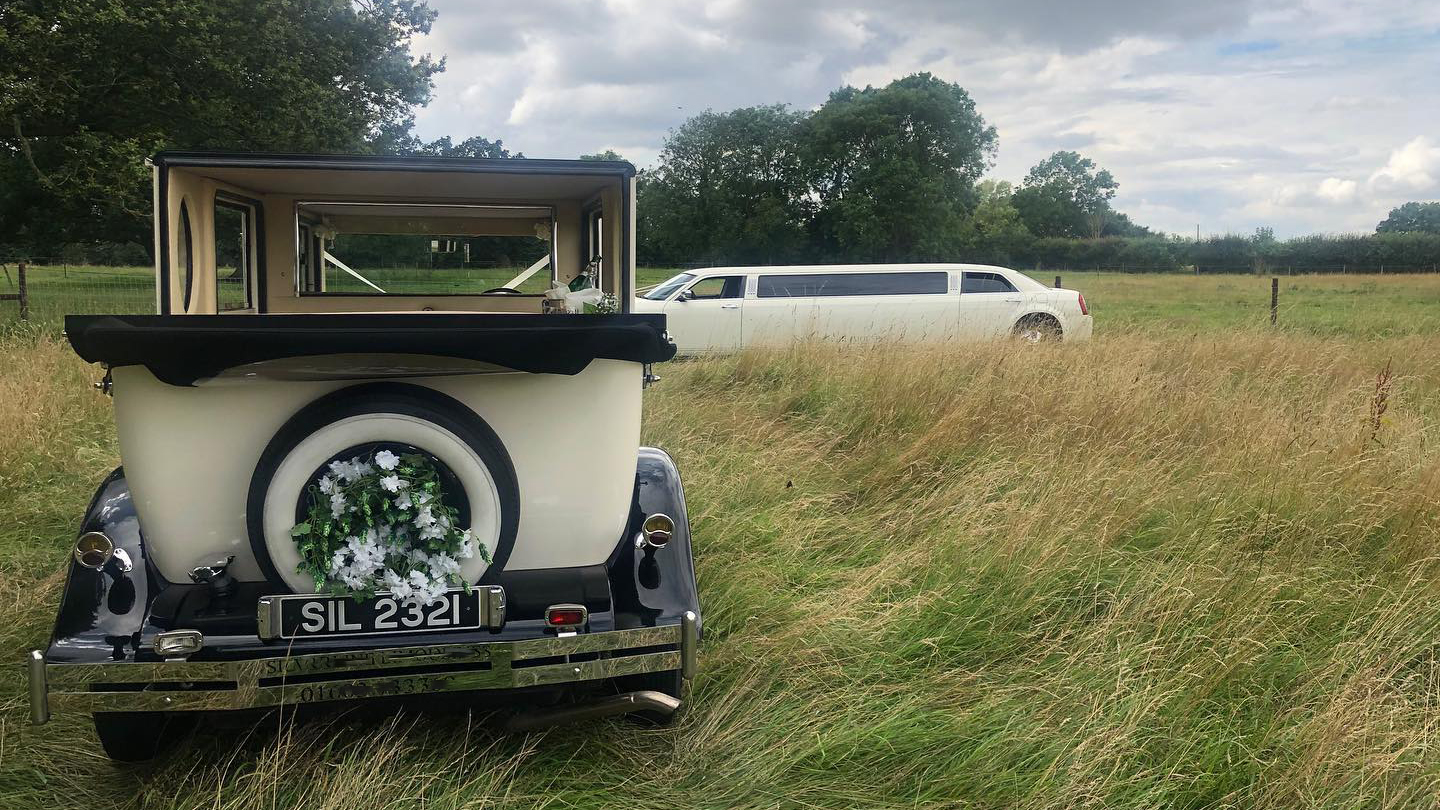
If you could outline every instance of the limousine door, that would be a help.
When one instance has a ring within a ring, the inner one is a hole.
[[[667,319],[667,327],[680,352],[732,351],[740,348],[742,335],[742,301],[744,282],[744,276],[707,277],[696,281],[665,305],[664,311]]]
[[[998,273],[967,271],[963,273],[960,301],[960,330],[963,337],[974,339],[990,339],[1005,336],[1012,325],[1023,302],[1022,294],[1007,280]]]

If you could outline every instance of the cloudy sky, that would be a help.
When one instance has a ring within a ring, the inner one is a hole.
[[[417,49],[448,57],[431,104],[417,115],[421,137],[497,137],[531,157],[570,157],[611,148],[642,167],[653,163],[667,131],[698,112],[780,102],[813,109],[837,86],[879,84],[923,70],[966,87],[1000,135],[994,177],[1018,182],[1030,166],[1057,149],[1077,149],[1112,171],[1122,186],[1114,204],[1141,224],[1181,233],[1248,232],[1267,225],[1283,236],[1306,232],[1369,230],[1399,201],[1440,198],[1440,0],[974,0],[970,2],[730,0],[522,0],[518,2],[430,0],[440,17]]]

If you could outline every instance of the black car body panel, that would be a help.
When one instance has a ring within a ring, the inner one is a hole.
[[[314,653],[379,651],[450,644],[477,644],[554,637],[543,621],[546,606],[563,603],[584,604],[589,610],[588,634],[678,624],[687,613],[694,614],[698,633],[700,611],[691,550],[691,541],[679,475],[673,460],[660,449],[640,448],[634,494],[625,531],[605,565],[503,572],[497,581],[507,592],[506,623],[500,630],[479,629],[436,633],[392,633],[376,636],[305,639],[302,648],[285,641],[263,641],[257,636],[256,607],[258,598],[274,589],[265,583],[243,582],[228,599],[215,599],[208,585],[166,582],[146,562],[143,534],[122,469],[115,469],[100,486],[85,515],[80,532],[103,531],[131,560],[130,570],[122,571],[115,560],[99,571],[79,565],[72,557],[54,633],[43,658],[47,664],[155,663],[162,660],[151,648],[154,634],[173,629],[199,629],[205,636],[205,647],[187,660],[220,662]],[[637,548],[635,538],[645,517],[661,511],[677,522],[673,538],[663,549]]]

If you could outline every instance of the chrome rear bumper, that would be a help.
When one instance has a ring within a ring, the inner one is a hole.
[[[695,675],[698,646],[697,617],[687,612],[680,624],[655,627],[499,642],[436,645],[353,652],[291,655],[223,662],[121,662],[98,664],[59,664],[46,662],[40,650],[30,652],[29,689],[32,723],[45,724],[51,712],[162,711],[214,711],[462,691],[508,689],[600,680],[629,675],[680,669],[687,680]]]

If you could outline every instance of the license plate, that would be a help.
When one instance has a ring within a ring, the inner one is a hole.
[[[259,636],[265,639],[295,639],[300,638],[429,632],[493,627],[497,604],[503,616],[504,596],[499,587],[471,587],[469,594],[460,589],[451,590],[434,603],[421,605],[382,593],[371,599],[362,601],[353,598],[324,595],[290,595],[262,597],[259,606]]]

